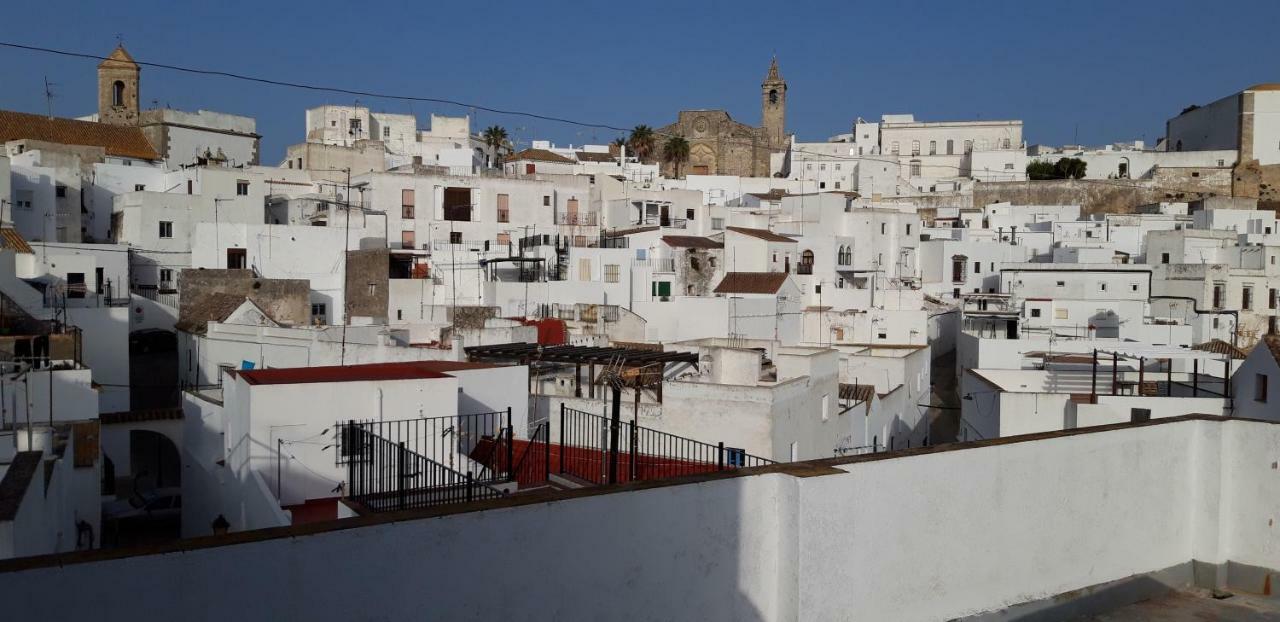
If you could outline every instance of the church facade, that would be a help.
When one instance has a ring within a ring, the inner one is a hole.
[[[725,110],[687,110],[679,112],[677,122],[657,129],[657,153],[661,154],[662,142],[671,136],[683,136],[690,145],[689,160],[680,167],[683,174],[747,176],[764,177],[770,176],[771,154],[786,152],[789,139],[785,131],[785,117],[787,84],[780,75],[775,57],[761,86],[762,126],[755,127],[733,120]],[[674,176],[676,168],[670,163],[662,162],[663,175]]]

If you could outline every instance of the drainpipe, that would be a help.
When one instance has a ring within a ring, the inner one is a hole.
[[[1231,346],[1237,347],[1237,333],[1239,317],[1239,311],[1226,309],[1218,310],[1204,310],[1198,308],[1196,299],[1186,296],[1160,295],[1161,296],[1149,295],[1150,299],[1184,300],[1192,303],[1193,312],[1199,315],[1205,314],[1212,315],[1230,315],[1233,319],[1231,338]],[[1150,283],[1150,272],[1149,274],[1149,285]]]

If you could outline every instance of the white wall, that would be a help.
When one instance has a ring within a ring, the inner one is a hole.
[[[521,611],[540,618],[607,619],[625,608],[653,619],[829,620],[856,616],[871,620],[941,620],[994,611],[1142,574],[1202,562],[1219,565],[1229,560],[1273,569],[1280,566],[1280,538],[1262,517],[1280,513],[1280,481],[1273,477],[1270,454],[1280,440],[1280,428],[1255,421],[1185,421],[856,462],[802,477],[773,473],[602,494],[417,520],[406,518],[315,533],[284,533],[262,540],[91,562],[71,560],[4,574],[0,594],[18,616],[76,619],[134,606],[136,593],[147,592],[154,615],[178,618],[357,618],[374,613],[392,619],[413,617],[427,610],[442,618],[504,618]],[[573,598],[555,598],[533,576],[554,576],[575,587]],[[489,582],[455,571],[479,558],[500,561],[488,567]],[[367,568],[401,568],[407,572],[368,572]],[[966,474],[966,486],[955,486],[957,473]]]

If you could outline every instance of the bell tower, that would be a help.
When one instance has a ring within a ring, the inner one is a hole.
[[[132,126],[137,124],[139,115],[139,99],[140,67],[122,46],[118,45],[115,49],[98,67],[98,121],[105,124]]]
[[[765,79],[762,84],[762,125],[765,131],[765,135],[772,145],[777,146],[782,145],[785,139],[785,117],[787,84],[780,75],[775,55],[772,61]]]

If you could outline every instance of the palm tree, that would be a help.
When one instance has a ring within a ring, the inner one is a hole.
[[[628,146],[638,159],[642,162],[650,157],[653,153],[655,145],[656,137],[652,129],[648,126],[643,124],[635,126],[632,131],[628,142]]]
[[[507,145],[508,133],[502,126],[493,125],[482,131],[482,138],[485,144],[489,147],[493,154],[493,159],[491,166],[496,165],[500,149]]]
[[[680,177],[680,168],[682,163],[687,162],[690,154],[690,146],[686,139],[681,136],[673,136],[664,143],[662,151],[662,159],[667,162],[673,165],[676,179]]]

